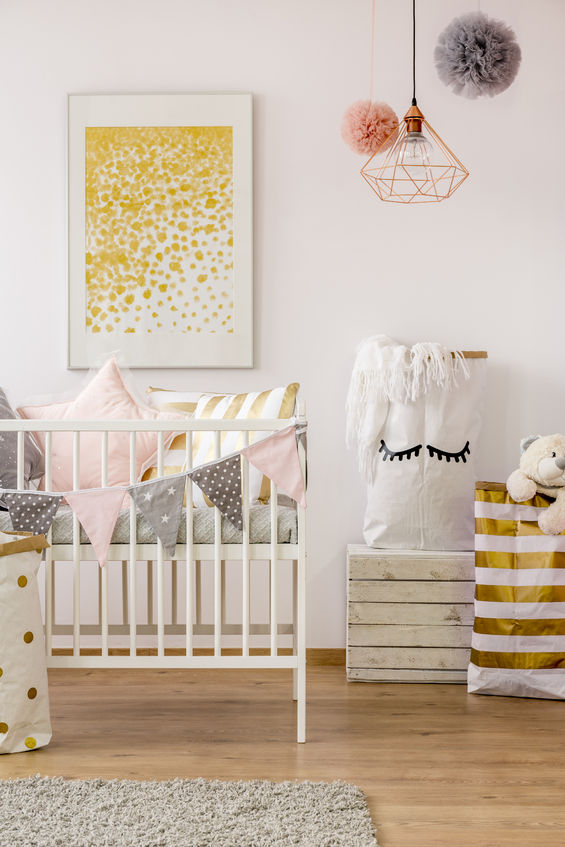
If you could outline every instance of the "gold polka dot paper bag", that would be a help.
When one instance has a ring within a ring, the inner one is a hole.
[[[47,745],[51,738],[51,730],[43,629],[37,579],[42,549],[48,546],[44,536],[0,532],[0,753],[24,752]]]

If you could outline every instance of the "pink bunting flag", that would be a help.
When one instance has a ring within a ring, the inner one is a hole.
[[[302,506],[306,508],[306,501],[304,479],[299,461],[297,445],[296,426],[290,426],[240,451],[255,468],[259,470],[275,483],[282,491],[295,500]]]
[[[90,541],[101,566],[105,565],[108,550],[118,515],[122,506],[125,492],[119,488],[102,489],[79,491],[73,491],[64,496],[78,518]]]

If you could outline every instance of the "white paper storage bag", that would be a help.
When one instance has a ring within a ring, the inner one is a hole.
[[[23,752],[47,745],[51,738],[51,730],[43,629],[37,579],[42,549],[48,546],[45,537],[0,532],[0,753]]]
[[[473,550],[473,493],[475,478],[474,461],[481,424],[486,364],[486,354],[453,353],[439,344],[424,343],[406,347],[385,336],[378,336],[361,343],[354,367],[348,400],[348,438],[358,442],[360,466],[367,481],[367,505],[364,523],[364,537],[367,545],[395,549]]]

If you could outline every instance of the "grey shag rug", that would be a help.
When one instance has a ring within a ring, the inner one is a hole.
[[[0,844],[4,847],[284,847],[291,845],[319,847],[378,847],[364,794],[357,786],[349,783],[241,781],[237,782],[209,781],[204,779],[163,781],[73,780],[37,776],[27,779],[0,781]]]

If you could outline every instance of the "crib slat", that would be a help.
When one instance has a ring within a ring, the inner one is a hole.
[[[127,560],[122,560],[122,621],[126,626],[128,623],[128,583]]]
[[[221,563],[221,625],[222,631],[227,619],[227,612],[226,579],[226,562],[222,558]]]
[[[54,565],[52,555],[52,549],[49,545],[45,552],[45,636],[46,652],[47,656],[51,656],[53,647],[54,601]],[[47,432],[45,436],[45,490],[51,490],[52,480],[52,432]],[[47,534],[47,541],[51,546],[52,540],[52,528],[50,528]]]
[[[104,567],[100,568],[101,574],[101,638],[102,656],[108,656],[108,568],[109,566],[107,562]]]
[[[146,590],[147,606],[147,624],[154,624],[153,592],[153,560],[147,560]]]
[[[104,430],[101,434],[101,486],[106,487],[108,483],[108,432]]]
[[[73,528],[73,656],[80,656],[80,563],[80,528],[78,517],[73,512],[73,520],[72,524]],[[73,431],[73,488],[76,490],[80,489],[80,431]]]
[[[98,622],[101,627],[102,615],[102,570],[99,566],[98,571]]]
[[[249,636],[250,618],[249,595],[250,573],[249,546],[249,464],[246,458],[242,456],[242,515],[243,521],[242,544],[242,656],[249,656]],[[249,446],[249,432],[244,432],[243,437],[243,448]]]
[[[171,563],[171,623],[176,625],[177,621],[178,590],[178,575],[177,560],[172,560]]]
[[[270,486],[270,518],[271,540],[270,563],[271,567],[270,572],[270,652],[271,656],[277,656],[277,596],[278,574],[278,562],[277,549],[278,537],[277,514],[277,487],[271,479]]]
[[[24,489],[24,432],[20,430],[17,433],[17,462],[16,467],[17,489],[22,490]]]
[[[101,638],[102,656],[107,658],[108,654],[108,571],[109,565],[107,561],[101,569]],[[101,486],[106,487],[108,483],[108,432],[104,430],[101,434]]]
[[[201,624],[202,620],[202,565],[201,560],[195,560],[195,600],[196,614],[195,616],[197,625]]]
[[[133,499],[130,496],[129,533],[129,614],[130,656],[136,656],[136,637],[137,633],[136,614],[136,573],[137,563],[136,540],[136,506]],[[137,480],[136,451],[136,433],[131,431],[129,445],[130,469],[130,484],[135,484]]]
[[[221,514],[218,508],[214,506],[214,606],[214,656],[221,656],[221,610],[222,596],[221,573]],[[220,458],[221,452],[221,435],[219,430],[214,431],[214,452],[215,458]]]
[[[186,656],[192,656],[193,644],[193,523],[193,499],[192,480],[187,477],[185,490],[186,504],[186,585],[186,607],[185,611],[186,625]],[[186,432],[185,465],[187,471],[192,468],[192,453],[193,447],[192,432]]]
[[[160,539],[158,539],[157,546],[157,650],[158,656],[164,656],[164,580],[163,545]],[[158,435],[157,471],[160,478],[163,474],[164,433],[161,430]]]

